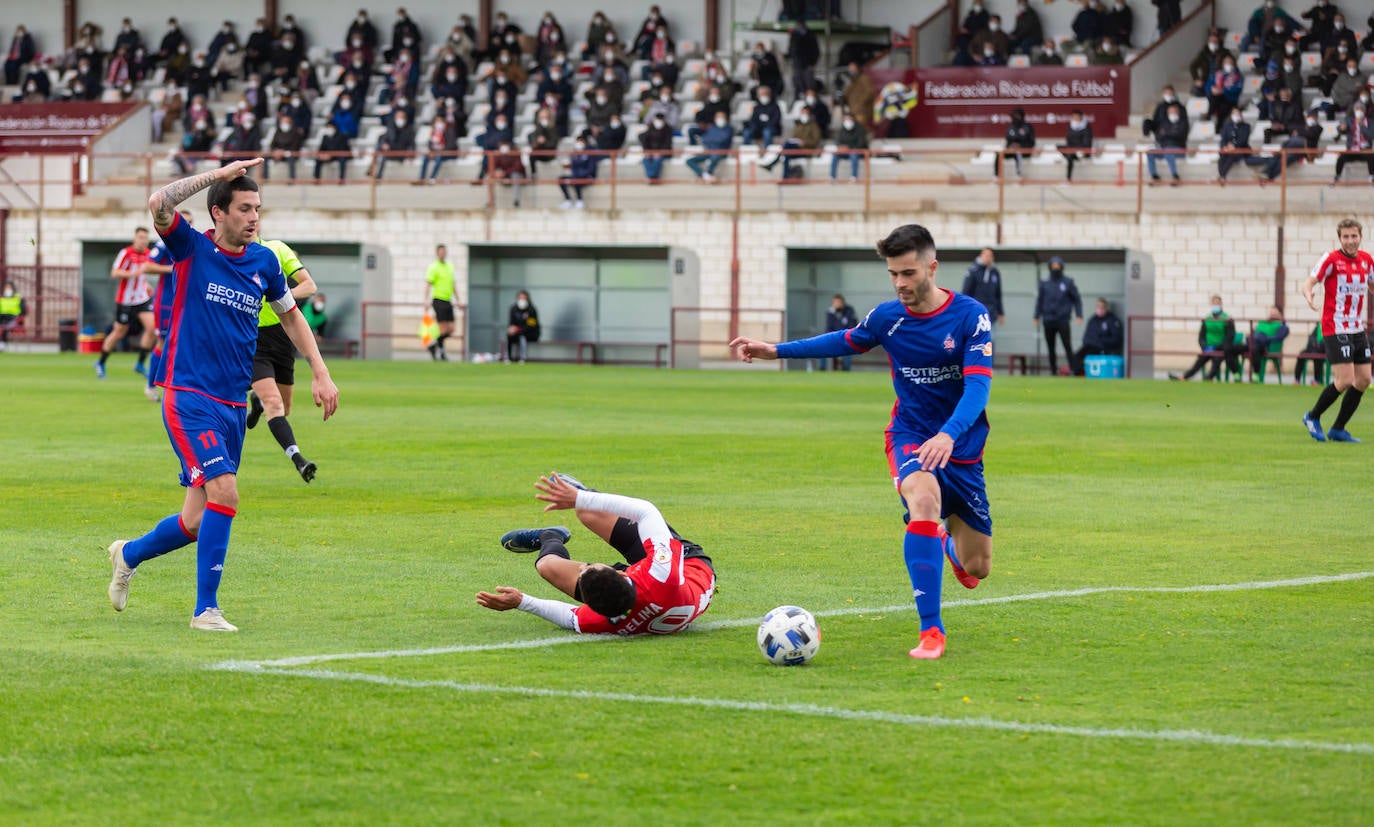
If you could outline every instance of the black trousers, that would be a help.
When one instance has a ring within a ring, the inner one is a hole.
[[[1042,327],[1047,347],[1050,374],[1056,374],[1058,365],[1055,343],[1057,338],[1062,342],[1066,363],[1071,369],[1074,365],[1074,358],[1070,335],[1070,319],[1062,320],[1042,320]]]

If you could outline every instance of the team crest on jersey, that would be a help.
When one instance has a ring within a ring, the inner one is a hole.
[[[947,334],[946,338],[944,339],[943,346],[946,351],[950,352],[954,350],[956,346],[956,343],[951,334]]]
[[[260,273],[255,273],[252,279],[255,285],[260,289],[264,287],[264,282]]]

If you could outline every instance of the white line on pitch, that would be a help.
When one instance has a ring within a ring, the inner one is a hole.
[[[268,667],[293,667],[333,661],[441,655],[473,652],[535,648],[576,643],[634,639],[607,635],[586,635],[567,634],[554,637],[486,644],[475,644],[414,649],[309,655],[266,660],[224,661],[209,668],[251,671]],[[1291,587],[1349,581],[1374,577],[1374,571],[1331,575],[1319,575],[1292,579],[1176,587],[1135,587],[1123,586],[1089,587],[1071,590],[1051,591],[945,601],[942,608],[961,607],[1083,596],[1104,593],[1184,593],[1252,590]],[[814,612],[816,617],[825,617],[914,611],[914,603],[893,606],[873,608],[854,607]],[[689,630],[701,631],[752,626],[760,622],[757,617],[695,623]]]
[[[645,705],[671,705],[755,712],[783,713],[822,718],[876,722],[915,727],[967,728],[1031,734],[1064,735],[1091,738],[1140,740],[1288,750],[1306,752],[1326,752],[1374,756],[1374,744],[1306,741],[1295,739],[1269,739],[1236,736],[1197,730],[1143,730],[1127,728],[1095,728],[996,720],[984,717],[967,718],[915,715],[804,704],[790,704],[681,696],[653,696],[625,693],[468,683],[445,680],[412,680],[371,674],[315,669],[270,668],[241,662],[237,665],[221,664],[219,669],[325,680],[351,681],[418,689],[447,689],[464,692],[606,701]]]

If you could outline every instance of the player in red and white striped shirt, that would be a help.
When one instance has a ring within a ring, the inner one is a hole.
[[[1332,380],[1322,391],[1314,407],[1302,418],[1311,436],[1318,441],[1361,442],[1346,431],[1346,426],[1360,404],[1364,391],[1371,385],[1371,351],[1366,328],[1368,292],[1374,285],[1374,257],[1359,248],[1362,242],[1362,224],[1348,217],[1337,225],[1340,248],[1325,255],[1302,285],[1302,293],[1309,306],[1315,311],[1314,287],[1320,282],[1323,292],[1321,326],[1328,362],[1331,366]],[[1319,418],[1344,392],[1344,397],[1337,417],[1329,431],[1323,433]]]
[[[115,297],[116,313],[113,329],[103,342],[100,358],[95,366],[96,377],[104,379],[106,375],[106,362],[110,354],[127,335],[130,321],[136,317],[142,326],[137,362],[134,371],[147,377],[146,359],[155,341],[157,331],[153,309],[152,290],[144,269],[149,260],[149,230],[139,226],[135,231],[132,244],[119,252],[111,270],[111,278],[118,280]]]
[[[537,499],[549,503],[545,510],[575,509],[581,523],[623,554],[626,563],[613,566],[572,561],[564,544],[571,536],[566,527],[509,531],[502,541],[503,547],[516,552],[540,552],[534,567],[546,581],[582,604],[536,598],[506,586],[476,594],[479,605],[498,611],[521,609],[566,629],[585,634],[669,634],[683,630],[708,608],[714,592],[715,577],[711,561],[696,544],[682,538],[668,525],[654,504],[644,500],[586,489],[569,475],[552,473],[536,482]]]

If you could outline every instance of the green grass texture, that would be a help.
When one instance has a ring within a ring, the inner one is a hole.
[[[660,825],[1365,825],[1374,823],[1374,559],[1369,538],[1374,409],[1359,412],[1349,427],[1366,445],[1315,444],[1299,423],[1317,388],[996,376],[985,470],[994,521],[993,574],[973,592],[945,577],[947,655],[935,662],[908,659],[919,629],[901,553],[901,512],[882,449],[893,393],[886,374],[778,372],[767,365],[716,373],[578,366],[335,362],[340,412],[326,424],[310,403],[303,362],[292,424],[304,453],[320,465],[314,484],[303,484],[264,427],[248,432],[239,479],[240,501],[219,600],[237,635],[190,631],[195,591],[194,547],[148,562],[133,579],[127,611],[109,608],[107,544],[140,535],[181,505],[176,466],[159,414],[122,354],[99,382],[86,356],[5,354],[0,366],[0,824]],[[601,489],[648,499],[716,561],[716,601],[692,630],[665,638],[580,638],[522,612],[495,613],[475,605],[475,592],[506,584],[553,598],[527,556],[504,552],[497,540],[508,528],[570,524],[574,558],[611,563],[617,556],[565,512],[544,513],[531,484],[556,469]],[[815,611],[824,637],[815,661],[798,669],[769,666],[754,645],[757,620],[780,603]]]

